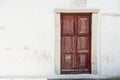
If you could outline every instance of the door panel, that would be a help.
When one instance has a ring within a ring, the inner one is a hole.
[[[88,41],[88,37],[84,36],[81,36],[79,37],[78,35],[77,40],[77,51],[79,52],[81,50],[87,50],[89,45],[89,42],[88,43],[89,39]]]
[[[64,36],[63,38],[62,36],[62,63],[65,65],[62,65],[62,68],[65,69],[71,69],[72,68],[73,60],[72,55],[73,57],[73,45],[74,41],[73,43],[73,37],[68,36]]]
[[[87,16],[78,16],[78,32],[77,30],[78,34],[79,35],[84,34],[88,34],[89,32],[89,26],[88,21],[89,17]]]
[[[91,73],[91,24],[90,26],[91,22],[91,14],[67,14],[63,13],[65,14],[61,14],[61,73],[64,74],[72,74],[87,73]]]
[[[79,68],[86,68],[86,57],[87,59],[86,55],[87,54],[79,54]]]
[[[74,41],[73,43],[73,37],[65,36],[63,37],[62,38],[62,43],[63,53],[73,53],[73,48],[74,44],[73,46]]]
[[[65,67],[63,68],[67,69],[71,69],[72,67],[73,62],[72,59],[72,54],[65,54],[64,59],[65,57]]]
[[[62,34],[65,35],[73,35],[74,30],[73,32],[74,28],[73,30],[74,26],[74,17],[72,16],[63,16],[62,19],[63,17],[62,21],[63,19],[62,23],[63,21],[62,25],[63,24],[62,30],[63,30]]]

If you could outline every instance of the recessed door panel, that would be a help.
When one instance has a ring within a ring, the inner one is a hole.
[[[65,35],[73,35],[74,29],[73,30],[74,26],[74,17],[72,16],[63,16],[62,19],[63,19],[62,23],[63,25],[62,30],[63,30],[62,34]]]
[[[85,16],[78,16],[78,31],[77,31],[79,35],[86,34],[90,33],[89,32],[89,21],[88,23],[89,19],[88,21],[89,17]]]
[[[77,39],[77,49],[79,53],[79,50],[87,50],[89,46],[89,41],[88,37],[84,36],[78,36]]]
[[[63,53],[73,53],[73,48],[74,44],[73,46],[74,41],[73,43],[73,37],[71,36],[66,36],[62,37],[62,46],[63,50],[62,48]]]

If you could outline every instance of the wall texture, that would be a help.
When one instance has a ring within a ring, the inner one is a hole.
[[[120,57],[119,59],[120,53],[119,55],[120,51],[119,47],[120,39],[120,30],[119,32],[120,24],[120,16],[102,16],[102,20],[100,21],[102,21],[101,26],[101,55],[100,53],[101,57],[100,55],[101,59],[100,58],[101,64],[100,62],[101,66],[101,75],[105,75],[108,76],[106,75],[113,76],[119,76],[120,72],[120,68],[119,70],[120,65],[119,63]]]
[[[98,64],[99,70],[98,75],[71,75],[71,77],[106,77],[110,77],[119,76],[120,72],[120,65],[119,61],[120,51],[119,47],[120,43],[120,34],[119,30],[120,26],[120,16],[118,15],[117,16],[113,15],[102,15],[105,13],[114,14],[119,14],[120,12],[120,1],[118,0],[87,0],[87,4],[86,7],[72,7],[71,5],[71,1],[69,0],[51,0],[53,1],[47,0],[0,0],[0,77],[53,77],[70,77],[70,76],[65,75],[59,76],[61,75],[56,75],[54,71],[54,50],[55,20],[55,16],[54,9],[98,9],[100,10],[99,19],[98,42],[99,46],[98,47]]]

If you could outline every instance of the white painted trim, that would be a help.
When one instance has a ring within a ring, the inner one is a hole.
[[[60,74],[60,65],[61,67],[60,63],[61,65],[60,58],[60,52],[61,54],[60,49],[61,51],[60,47],[61,49],[60,42],[61,41],[60,38],[61,40],[60,33],[61,33],[60,30],[61,32],[60,26],[61,28],[60,19],[60,13],[92,13],[92,26],[91,24],[92,28],[92,43],[91,41],[92,44],[91,49],[92,47],[91,52],[91,73],[93,74],[97,74],[98,73],[97,62],[97,44],[98,46],[97,41],[97,36],[98,22],[98,11],[100,10],[56,10],[56,12],[55,10],[56,14],[55,18],[56,16],[55,25],[55,72],[56,74]]]
[[[55,13],[60,13],[58,14],[63,13],[98,13],[100,11],[97,9],[81,9],[79,10],[75,9],[73,10],[69,9],[71,10],[67,9],[65,10],[61,9],[57,9],[56,8]]]
[[[96,13],[92,13],[92,27],[91,25],[92,29],[92,44],[91,47],[92,47],[91,51],[92,49],[91,54],[91,70],[92,74],[97,74],[98,70],[97,67],[97,44],[98,46],[97,41],[97,36],[98,32],[97,34],[98,30],[98,14]]]
[[[60,14],[56,14],[55,17],[55,59],[54,57],[55,61],[55,72],[58,74],[60,74],[60,55],[61,51],[60,50],[60,45],[61,47],[60,42],[61,41],[60,34],[61,33],[60,30],[61,32],[60,26],[61,28],[60,21]]]

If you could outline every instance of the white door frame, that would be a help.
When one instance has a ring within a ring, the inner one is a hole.
[[[95,10],[55,10],[55,59],[54,57],[55,65],[55,73],[57,74],[61,74],[61,64],[60,60],[61,62],[60,58],[61,60],[60,54],[61,56],[61,27],[60,20],[61,22],[60,18],[60,14],[63,13],[92,13],[92,17],[90,18],[92,18],[92,22],[91,26],[92,30],[91,33],[92,31],[92,36],[91,40],[92,38],[91,43],[91,74],[97,74],[98,73],[97,62],[97,36],[98,22],[98,14],[99,10],[97,9],[93,9]]]

